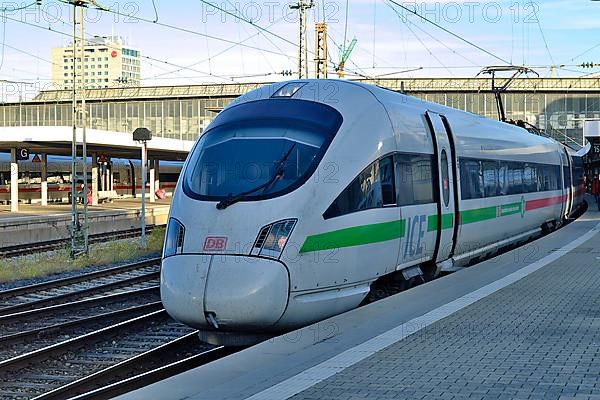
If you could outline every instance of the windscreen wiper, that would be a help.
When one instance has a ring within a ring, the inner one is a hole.
[[[216,208],[219,210],[223,210],[232,205],[247,198],[250,195],[259,191],[266,192],[277,180],[281,179],[284,175],[285,165],[295,147],[298,142],[294,142],[290,148],[282,158],[275,163],[275,171],[268,181],[261,185],[255,188],[237,195],[235,196],[231,196],[217,203]]]

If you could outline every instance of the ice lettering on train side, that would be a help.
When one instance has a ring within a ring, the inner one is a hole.
[[[409,217],[406,220],[406,230],[405,234],[406,238],[403,259],[408,256],[413,257],[416,255],[420,255],[423,253],[422,240],[424,238],[426,230],[426,222],[427,218],[426,215],[417,215],[419,216]]]

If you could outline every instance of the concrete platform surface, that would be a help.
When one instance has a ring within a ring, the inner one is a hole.
[[[0,247],[6,247],[69,238],[71,225],[71,205],[58,203],[46,206],[36,205],[20,205],[18,214],[10,212],[10,206],[0,206]],[[139,228],[141,224],[141,199],[120,199],[110,203],[106,203],[99,206],[89,206],[88,220],[90,228],[90,234],[97,234]],[[154,203],[146,203],[146,225],[161,225],[166,224],[169,212],[171,197],[163,200],[158,200]]]
[[[63,215],[71,213],[71,205],[66,203],[49,203],[46,207],[39,204],[19,204],[19,212],[15,213],[10,211],[10,205],[0,205],[0,221],[11,218],[28,218],[32,216]],[[116,199],[111,203],[107,202],[96,206],[89,206],[89,212],[94,213],[118,210],[127,210],[141,208],[141,199],[127,198],[129,199]],[[163,200],[158,200],[154,203],[150,203],[147,199],[146,206],[149,209],[170,206],[171,196]]]
[[[583,217],[558,231],[511,252],[367,306],[270,340],[215,362],[120,397],[120,399],[374,399],[600,399],[600,234],[600,212],[588,211]]]

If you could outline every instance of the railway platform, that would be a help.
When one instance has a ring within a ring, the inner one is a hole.
[[[31,204],[21,204],[18,213],[11,212],[10,205],[0,205],[0,246],[4,247],[69,238],[71,222],[71,205],[64,203],[52,203],[46,206]],[[97,234],[139,228],[141,224],[141,199],[117,199],[110,203],[106,203],[96,206],[90,206],[88,215],[90,227],[90,234]],[[169,212],[171,197],[161,200],[157,200],[153,203],[146,202],[146,225],[159,225],[166,224]]]
[[[600,399],[600,214],[592,208],[576,221],[557,231],[527,245],[484,262],[369,305],[270,340],[217,361],[122,396],[121,400],[144,399],[361,399]]]

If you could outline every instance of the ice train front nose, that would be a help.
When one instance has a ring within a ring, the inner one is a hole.
[[[250,329],[259,330],[266,330],[277,322],[284,313],[288,301],[289,287],[289,279],[287,270],[283,263],[271,259],[232,255],[176,255],[163,259],[161,274],[161,297],[164,307],[172,317],[184,323],[199,329],[215,329],[229,331]]]

